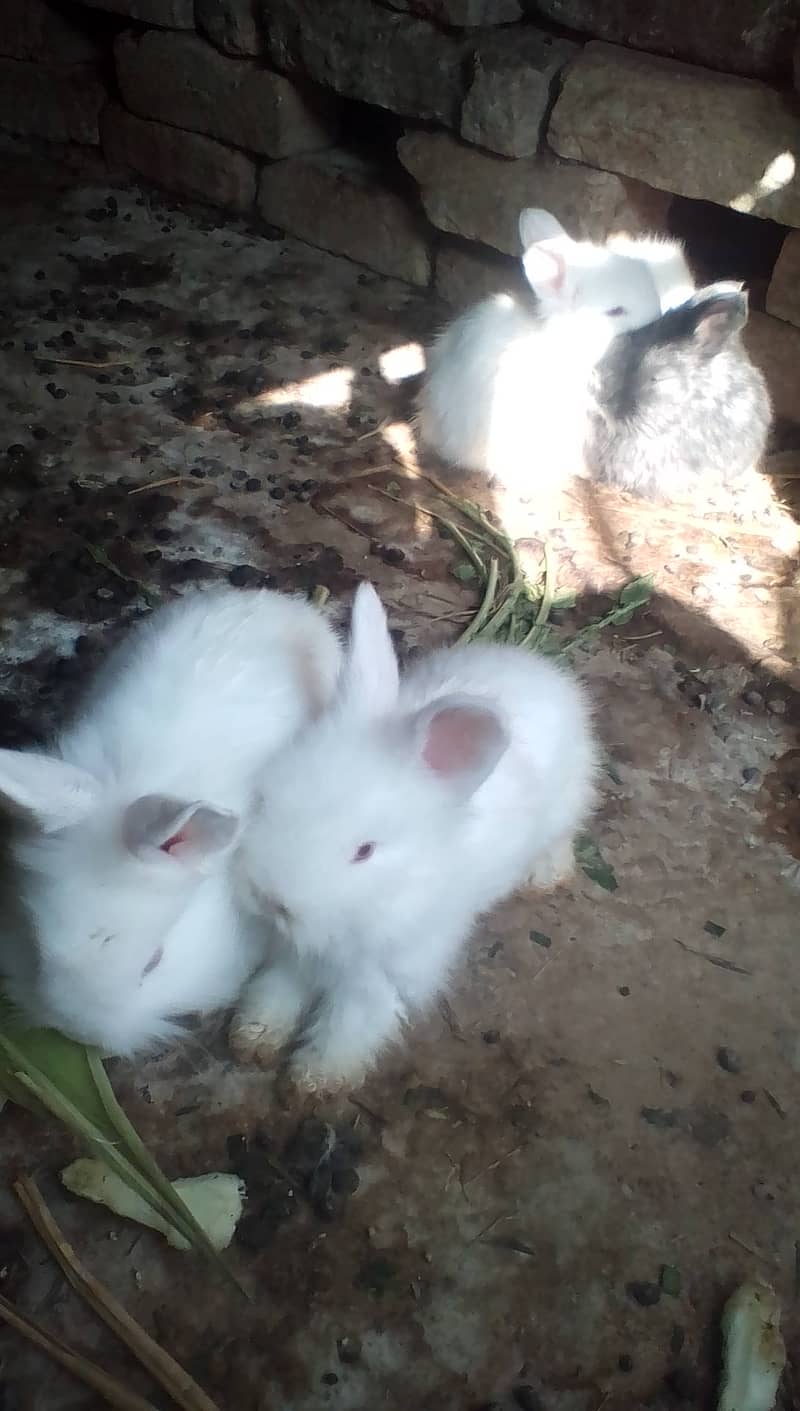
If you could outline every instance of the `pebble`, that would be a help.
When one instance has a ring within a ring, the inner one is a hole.
[[[717,1061],[720,1067],[725,1071],[732,1074],[737,1074],[741,1073],[743,1065],[742,1060],[738,1053],[734,1049],[726,1047],[720,1047],[717,1051]]]
[[[626,1286],[626,1292],[631,1299],[642,1307],[651,1307],[659,1303],[661,1296],[661,1290],[658,1284],[647,1281],[631,1281]]]
[[[752,1090],[743,1090],[740,1094],[740,1100],[747,1104],[753,1104],[756,1100],[756,1093]]]
[[[345,1336],[337,1340],[337,1350],[340,1362],[346,1365],[353,1365],[360,1361],[362,1353],[362,1344],[360,1339],[356,1336]]]
[[[245,490],[249,492],[253,492],[261,490],[262,486],[262,480],[256,477],[250,477],[245,482]]]
[[[759,781],[761,777],[761,772],[756,766],[746,766],[742,771],[742,780],[746,783],[755,783]]]
[[[770,699],[767,703],[768,709],[772,714],[780,716],[784,715],[787,711],[788,707],[787,701],[781,697],[777,697]]]
[[[256,587],[261,585],[264,575],[252,565],[238,565],[231,570],[228,576],[230,584],[235,587]]]
[[[700,1386],[698,1377],[691,1368],[680,1366],[671,1370],[665,1377],[665,1384],[675,1399],[682,1402],[694,1402],[698,1399],[700,1392]]]
[[[513,1398],[516,1405],[522,1411],[544,1411],[544,1405],[538,1394],[533,1387],[527,1384],[523,1384],[516,1387],[513,1392]]]

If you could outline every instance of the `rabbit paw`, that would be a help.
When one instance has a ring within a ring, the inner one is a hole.
[[[269,1027],[254,1020],[248,1020],[237,1014],[231,1023],[228,1033],[229,1049],[240,1062],[260,1067],[271,1066],[282,1045],[280,1040]]]
[[[276,965],[258,973],[247,986],[229,1030],[229,1043],[232,1050],[241,1061],[263,1066],[271,1064],[277,1052],[283,1048],[292,1037],[307,1001],[307,993],[291,969]]]
[[[570,879],[575,870],[575,863],[573,842],[571,838],[558,842],[538,857],[529,875],[528,884],[540,890],[551,890]]]

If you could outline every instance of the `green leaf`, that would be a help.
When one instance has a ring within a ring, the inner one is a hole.
[[[618,602],[621,607],[629,608],[633,611],[643,606],[650,601],[653,590],[653,581],[652,576],[648,575],[633,579],[623,587],[618,596]]]
[[[577,863],[586,876],[610,893],[617,890],[618,884],[613,868],[604,859],[597,844],[589,837],[585,835],[576,841],[575,850],[575,855]]]
[[[71,1040],[55,1030],[28,1028],[17,1016],[7,998],[0,993],[0,1093],[42,1118],[55,1117],[166,1221],[176,1229],[190,1245],[240,1288],[237,1280],[144,1145],[115,1096],[98,1051]]]
[[[464,562],[455,566],[452,571],[455,578],[462,582],[467,582],[472,581],[478,577],[476,566],[469,562]]]

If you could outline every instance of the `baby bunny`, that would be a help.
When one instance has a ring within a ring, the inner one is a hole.
[[[427,369],[417,401],[419,439],[451,465],[497,478],[507,487],[522,492],[537,480],[550,482],[581,471],[590,373],[616,335],[649,324],[678,292],[691,278],[678,245],[648,240],[619,250],[571,239],[549,212],[528,208],[519,218],[525,275],[538,301],[528,304],[509,294],[497,294],[468,309],[446,328],[427,353]]]
[[[593,389],[596,401],[586,452],[587,468],[599,479],[649,497],[672,499],[696,493],[701,482],[735,490],[764,453],[771,420],[770,400],[764,378],[750,360],[739,338],[748,314],[747,295],[739,284],[719,283],[698,291],[689,301],[641,329],[628,332],[613,343],[596,369]]]
[[[245,907],[275,924],[276,946],[272,964],[247,987],[232,1033],[233,1048],[248,1056],[284,1044],[310,1010],[310,1022],[291,1063],[294,1076],[311,1087],[357,1079],[415,1010],[429,1003],[444,981],[477,916],[526,883],[549,887],[572,872],[572,839],[593,804],[596,753],[586,700],[577,683],[554,664],[517,647],[472,645],[436,651],[408,670],[401,682],[382,604],[370,584],[361,584],[355,597],[350,641],[337,697],[331,708],[291,743],[270,768],[232,868]]]
[[[216,1008],[232,1001],[260,958],[257,932],[239,918],[228,886],[227,865],[257,770],[333,693],[341,656],[338,640],[322,615],[305,601],[274,592],[214,589],[185,597],[156,612],[129,635],[103,668],[77,721],[59,735],[49,754],[0,750],[0,801],[12,817],[3,883],[5,914],[0,961],[8,994],[31,1023],[52,1026],[113,1054],[128,1054],[173,1034],[175,1016]]]

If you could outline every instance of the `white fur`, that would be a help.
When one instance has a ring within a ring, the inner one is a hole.
[[[274,1044],[284,1043],[314,999],[322,999],[294,1063],[295,1071],[322,1083],[358,1075],[415,1009],[429,1004],[470,932],[476,917],[529,880],[548,886],[570,869],[572,838],[592,806],[596,754],[585,696],[575,681],[555,665],[520,648],[475,645],[436,651],[410,669],[397,687],[386,674],[390,640],[382,607],[373,589],[363,584],[356,597],[351,641],[339,699],[282,753],[264,783],[262,805],[244,832],[233,869],[245,907],[272,922],[277,935],[274,963],[248,986],[235,1026],[240,1030],[270,1029]],[[436,727],[440,744],[458,749],[461,730],[478,743],[468,759],[444,772],[425,760]],[[373,856],[354,862],[360,845],[375,843]],[[372,662],[375,675],[369,703],[363,686]]]
[[[675,300],[687,281],[691,293],[691,277],[678,244],[647,238],[610,241],[604,246],[570,240],[551,213],[530,209],[519,216],[525,274],[538,300],[534,307],[509,294],[493,295],[458,316],[428,350],[426,373],[417,403],[419,439],[451,465],[488,475],[520,493],[545,476],[548,483],[583,470],[582,450],[591,400],[588,387],[593,369],[617,334],[647,325]]]
[[[271,592],[216,589],[190,595],[154,614],[111,655],[76,723],[59,735],[49,756],[0,750],[0,794],[8,810],[23,818],[12,831],[0,967],[7,975],[10,996],[34,1023],[53,1025],[110,1053],[130,1053],[169,1034],[174,1017],[230,1003],[259,959],[258,931],[236,915],[226,869],[241,816],[251,805],[253,778],[269,758],[333,693],[341,656],[337,638],[321,614],[303,600]]]

